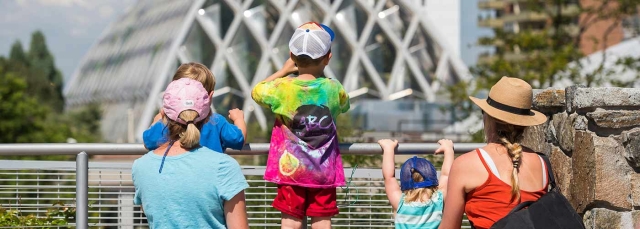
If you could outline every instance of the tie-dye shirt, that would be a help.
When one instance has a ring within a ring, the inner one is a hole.
[[[294,77],[284,77],[268,82],[261,82],[252,90],[252,97],[259,104],[271,109],[276,117],[272,132],[269,154],[264,179],[273,183],[318,188],[325,188],[341,186],[345,184],[344,172],[339,150],[336,127],[334,120],[340,114],[349,110],[349,98],[341,84],[336,80],[322,77],[314,80],[300,80]]]

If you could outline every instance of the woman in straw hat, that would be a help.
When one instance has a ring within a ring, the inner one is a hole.
[[[507,215],[512,208],[524,201],[535,201],[547,192],[547,173],[543,159],[533,151],[520,144],[526,127],[538,125],[546,122],[546,116],[537,111],[531,110],[532,98],[532,89],[530,85],[521,79],[504,77],[491,88],[487,99],[469,98],[482,109],[486,146],[460,156],[456,158],[451,169],[448,184],[448,195],[446,196],[442,222],[439,228],[460,228],[463,213],[467,214],[469,221],[478,229],[489,228],[497,221]]]

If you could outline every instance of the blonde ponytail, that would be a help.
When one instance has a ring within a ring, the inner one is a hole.
[[[200,129],[203,123],[209,119],[205,119],[199,123],[194,123],[194,120],[198,117],[198,113],[192,110],[185,110],[179,114],[179,118],[188,123],[187,125],[181,124],[177,122],[169,120],[167,125],[169,129],[169,136],[170,140],[176,140],[180,141],[182,148],[188,149],[192,149],[200,146]]]
[[[403,192],[405,195],[405,200],[403,200],[407,203],[416,202],[426,202],[431,199],[431,196],[438,190],[438,186],[434,186],[432,187],[418,188],[407,190]],[[424,180],[423,176],[419,174],[421,173],[415,172],[412,168],[412,177],[414,182],[420,182],[424,181]]]

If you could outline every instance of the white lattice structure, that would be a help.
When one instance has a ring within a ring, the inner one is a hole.
[[[179,64],[194,61],[210,66],[217,80],[213,102],[218,112],[225,113],[228,108],[239,107],[246,111],[246,121],[257,121],[263,129],[267,127],[264,111],[250,99],[250,89],[257,83],[275,71],[288,57],[288,41],[296,26],[308,21],[318,21],[331,26],[337,35],[332,48],[333,58],[325,72],[325,76],[340,79],[355,104],[360,98],[385,100],[406,99],[422,99],[433,102],[439,99],[437,93],[444,83],[452,83],[469,77],[466,67],[447,45],[447,39],[438,35],[425,13],[425,1],[413,0],[212,0],[141,0],[138,4],[107,29],[90,51],[65,87],[68,106],[72,108],[94,102],[102,103],[104,108],[103,129],[106,139],[113,141],[125,139],[127,132],[140,136],[150,123],[160,104],[161,93]]]

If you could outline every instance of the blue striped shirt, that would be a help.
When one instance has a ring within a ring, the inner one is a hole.
[[[405,229],[418,228],[438,228],[442,219],[442,214],[444,203],[442,191],[438,190],[432,196],[429,202],[418,202],[404,203],[405,195],[403,194],[400,200],[395,220],[395,228]]]

